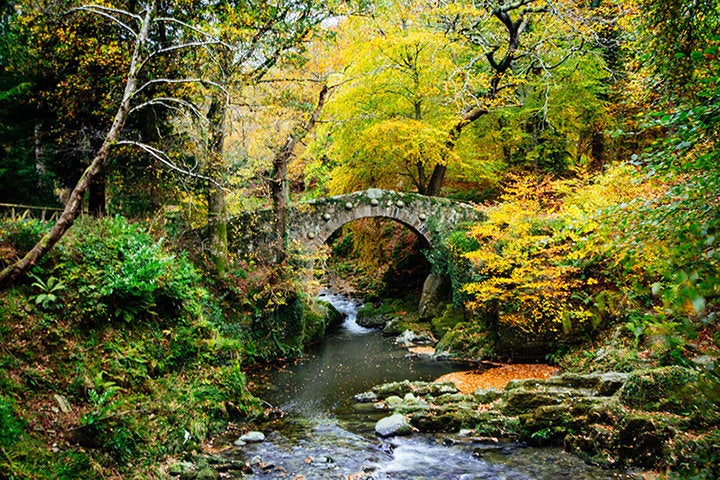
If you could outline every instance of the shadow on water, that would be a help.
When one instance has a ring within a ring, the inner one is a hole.
[[[405,380],[431,380],[458,369],[457,365],[420,357],[408,357],[407,350],[396,345],[376,331],[363,328],[354,322],[359,304],[337,294],[326,292],[320,296],[348,316],[343,325],[329,336],[324,344],[298,364],[267,372],[254,381],[254,393],[285,412],[283,419],[264,425],[267,440],[226,451],[223,455],[249,463],[254,473],[241,478],[358,479],[396,479],[400,480],[443,479],[530,479],[547,480],[561,478],[596,480],[618,478],[614,473],[587,466],[578,459],[557,449],[524,448],[516,444],[485,444],[455,435],[418,435],[382,439],[373,434],[374,423],[385,414],[366,409],[362,411],[354,410],[352,396],[381,383]]]

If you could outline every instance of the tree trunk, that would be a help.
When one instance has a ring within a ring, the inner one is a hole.
[[[101,146],[73,189],[62,213],[50,232],[43,236],[40,240],[24,257],[0,272],[0,289],[7,288],[17,279],[26,273],[36,264],[38,260],[54,246],[71,226],[82,210],[84,195],[94,178],[103,168],[109,155],[111,147],[118,141],[130,110],[131,100],[137,89],[137,75],[142,65],[141,56],[149,35],[149,28],[155,14],[157,4],[155,0],[149,4],[138,35],[135,40],[134,49],[123,96],[119,107],[112,124]]]
[[[315,108],[305,123],[296,127],[284,144],[274,157],[271,184],[271,193],[274,217],[274,226],[273,231],[275,239],[274,251],[278,263],[284,261],[287,256],[286,214],[288,193],[287,184],[287,167],[296,146],[312,129],[319,118],[330,91],[328,85],[324,84],[318,95],[318,101]]]
[[[599,128],[595,128],[592,134],[591,141],[591,158],[590,169],[594,172],[601,172],[605,163],[605,143],[602,131]]]
[[[274,251],[277,263],[280,263],[284,261],[287,255],[286,213],[288,193],[287,192],[287,166],[292,154],[292,150],[298,141],[292,134],[286,142],[285,146],[276,154],[273,160],[273,166],[271,184],[271,195],[274,218]]]
[[[425,191],[424,194],[428,196],[437,196],[440,194],[444,181],[444,179],[447,168],[446,164],[437,163],[434,168],[428,186]]]
[[[227,104],[226,94],[222,92],[213,93],[211,104],[207,116],[210,127],[210,136],[207,149],[207,170],[209,179],[207,189],[208,219],[208,230],[210,241],[209,254],[217,272],[221,275],[227,271],[228,255],[227,220],[225,193],[222,187],[224,183],[224,163],[223,158],[225,135],[225,127]]]
[[[104,168],[103,167],[93,179],[89,186],[88,199],[88,214],[97,218],[102,218],[106,213],[106,186],[107,182]]]
[[[445,175],[447,168],[447,162],[449,154],[454,150],[460,135],[464,127],[490,112],[485,107],[477,107],[465,113],[449,130],[445,146],[446,147],[442,162],[435,165],[428,186],[425,191],[426,196],[439,196],[444,182]]]

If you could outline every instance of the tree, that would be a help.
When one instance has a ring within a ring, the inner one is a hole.
[[[151,33],[158,33],[157,26],[168,23],[185,28],[190,26],[172,17],[162,17],[157,15],[158,0],[151,0],[140,13],[98,5],[82,5],[73,9],[72,13],[87,12],[108,18],[118,26],[127,40],[130,53],[127,69],[125,85],[112,122],[105,135],[102,143],[70,194],[63,211],[58,220],[49,232],[22,258],[0,272],[0,288],[6,288],[27,271],[49,250],[54,246],[72,225],[82,209],[84,195],[95,178],[101,173],[107,162],[112,149],[118,145],[132,145],[140,148],[177,169],[183,170],[167,161],[167,157],[151,146],[135,140],[122,140],[121,134],[131,112],[153,105],[158,102],[162,104],[185,104],[179,99],[165,98],[136,103],[144,90],[150,90],[154,85],[177,82],[186,83],[193,79],[181,79],[153,78],[149,68],[157,58],[179,50],[196,46],[198,41],[182,43],[168,47],[152,41]],[[204,35],[198,43],[209,44],[217,42],[214,38]]]
[[[339,179],[334,186],[358,174],[365,164],[376,164],[384,161],[367,162],[369,156],[379,153],[367,148],[371,128],[384,133],[397,132],[396,140],[412,138],[393,130],[391,122],[409,119],[416,121],[414,128],[424,139],[421,152],[411,144],[406,144],[408,153],[402,165],[391,159],[384,171],[368,172],[365,181],[388,175],[409,175],[408,166],[413,166],[411,185],[420,192],[430,195],[439,195],[444,183],[448,164],[459,158],[458,143],[466,128],[490,113],[510,110],[526,104],[530,99],[548,97],[554,81],[552,72],[586,49],[585,39],[590,37],[579,10],[538,0],[523,0],[511,2],[485,2],[481,5],[460,1],[439,4],[391,2],[386,11],[379,9],[373,18],[356,20],[362,27],[347,23],[350,32],[354,30],[371,39],[362,43],[362,53],[350,49],[348,75],[355,75],[347,88],[335,97],[337,111],[349,113],[336,117],[341,126],[337,130],[340,141],[333,136],[332,148],[336,149]],[[532,115],[541,116],[547,115],[547,102],[541,103]],[[355,143],[343,132],[357,131]],[[403,156],[403,147],[398,147],[397,155]],[[381,122],[388,122],[387,128],[378,127]],[[400,179],[395,184],[406,186]]]
[[[423,19],[425,5],[421,2],[393,2],[373,11],[371,16],[349,18],[338,27],[341,47],[336,55],[347,64],[344,75],[346,83],[338,92],[328,109],[328,115],[334,122],[328,126],[326,136],[332,139],[328,148],[330,158],[337,163],[329,188],[332,193],[371,187],[411,189],[424,193],[434,161],[445,157],[441,126],[450,119],[452,111],[443,92],[443,84],[456,68],[452,57],[462,54],[442,34],[428,29]]]
[[[321,114],[330,91],[326,82],[319,91],[316,106],[309,114],[304,122],[297,124],[287,138],[285,142],[276,153],[273,160],[271,179],[271,192],[274,217],[275,254],[278,261],[283,262],[286,257],[286,213],[288,193],[287,180],[287,166],[297,146],[313,129]]]
[[[221,41],[209,48],[195,52],[194,65],[201,65],[199,71],[215,80],[198,93],[210,99],[202,122],[207,130],[206,138],[202,140],[203,170],[208,179],[206,190],[210,244],[210,257],[219,273],[225,271],[227,260],[227,218],[226,193],[228,182],[228,163],[226,157],[226,145],[232,105],[239,102],[245,90],[262,80],[268,72],[286,56],[296,55],[301,51],[310,31],[329,15],[336,2],[282,0],[278,2],[260,2],[254,5],[243,2],[215,2],[207,5],[201,15],[205,24],[204,29],[211,31]],[[297,141],[290,141],[297,134],[292,134],[283,150],[292,149]]]

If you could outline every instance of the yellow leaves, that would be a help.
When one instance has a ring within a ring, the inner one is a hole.
[[[485,209],[488,220],[471,228],[469,234],[478,241],[480,248],[465,255],[476,268],[476,274],[483,280],[466,284],[462,290],[472,297],[467,306],[471,308],[497,311],[499,322],[530,332],[557,332],[570,329],[574,325],[585,321],[592,315],[584,306],[573,299],[573,293],[584,283],[578,276],[578,269],[570,265],[567,259],[573,248],[572,240],[564,234],[565,214],[558,190],[562,184],[545,180],[538,181],[515,176],[513,182],[507,186],[503,203]],[[586,284],[592,285],[598,281],[588,280]]]
[[[445,145],[443,132],[421,121],[405,119],[390,119],[372,125],[358,134],[351,140],[335,143],[333,151],[335,155],[346,159],[345,163],[335,169],[330,186],[331,193],[341,193],[354,190],[375,187],[412,190],[424,180],[419,178],[419,167],[423,166],[430,170],[432,165],[443,162],[450,156]]]

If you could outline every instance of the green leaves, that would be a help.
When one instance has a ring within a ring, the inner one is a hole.
[[[52,276],[45,281],[35,275],[31,274],[29,276],[35,280],[32,284],[32,287],[38,289],[42,292],[34,297],[34,303],[41,306],[45,310],[50,310],[56,307],[59,299],[58,294],[65,289],[66,285],[56,277]]]

